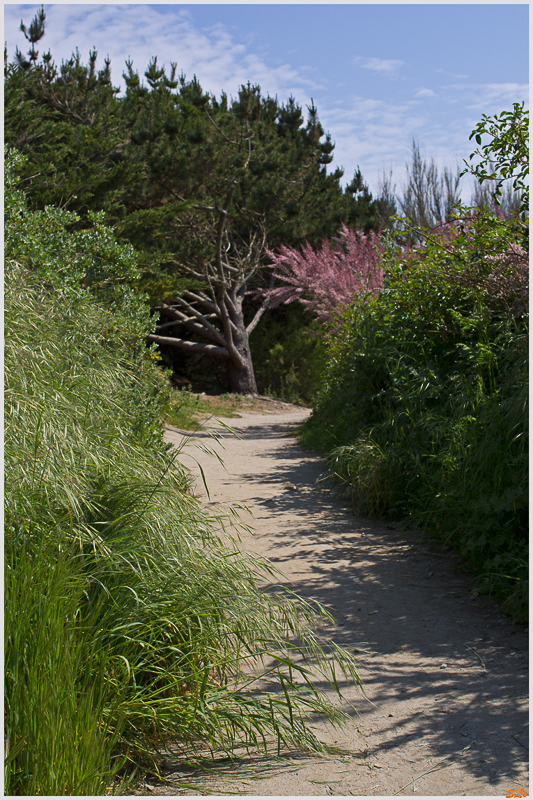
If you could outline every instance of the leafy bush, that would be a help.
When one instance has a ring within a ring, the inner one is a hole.
[[[522,231],[488,214],[461,209],[452,223],[430,234],[422,232],[425,244],[413,251],[388,253],[383,291],[375,298],[352,306],[331,346],[326,379],[318,396],[312,416],[303,429],[302,442],[330,452],[330,468],[336,482],[349,492],[357,512],[402,518],[452,543],[479,575],[479,586],[500,596],[517,620],[524,620],[527,612],[527,312],[528,257],[520,246]]]
[[[520,195],[520,213],[525,216],[529,213],[529,110],[524,109],[524,102],[518,103],[514,102],[512,111],[504,111],[491,117],[484,114],[469,138],[470,140],[474,138],[479,147],[469,156],[470,164],[465,160],[466,168],[462,174],[469,172],[477,178],[481,184],[486,182],[495,184],[493,195],[497,204],[501,206],[503,182],[512,180],[512,189]],[[482,135],[490,135],[491,140],[482,146]],[[481,160],[476,164],[477,159]]]
[[[250,339],[251,350],[260,393],[275,396],[283,401],[298,404],[309,404],[320,385],[320,376],[326,360],[327,348],[323,327],[316,322],[310,312],[298,306],[288,308],[281,306],[264,315]]]

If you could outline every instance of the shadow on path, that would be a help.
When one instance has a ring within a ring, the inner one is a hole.
[[[335,641],[357,651],[366,690],[372,705],[347,686],[343,687],[358,713],[351,712],[373,758],[384,758],[385,752],[405,759],[406,748],[426,747],[434,759],[455,758],[468,773],[490,785],[522,775],[528,758],[527,713],[528,673],[528,633],[502,616],[494,602],[472,594],[473,579],[461,566],[459,559],[411,530],[401,533],[384,523],[354,516],[346,505],[320,487],[325,461],[303,450],[289,435],[297,424],[265,419],[240,426],[233,420],[241,445],[224,432],[222,458],[227,459],[231,474],[221,476],[218,483],[232,500],[242,500],[254,507],[257,534],[254,538],[259,550],[288,575],[290,588],[305,598],[318,601],[331,611],[340,625],[334,633]],[[252,460],[247,471],[241,468],[240,446]],[[199,432],[193,438],[206,439],[205,433]]]

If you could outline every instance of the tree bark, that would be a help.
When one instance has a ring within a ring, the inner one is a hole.
[[[236,370],[232,362],[228,362],[228,377],[230,388],[230,392],[245,395],[257,395],[257,389],[253,367],[251,360],[242,370]]]
[[[199,352],[227,359],[229,358],[226,348],[199,342],[193,342],[173,337],[160,336],[156,334],[151,334],[147,336],[147,342],[174,347],[195,352]]]
[[[230,392],[249,395],[253,395],[257,394],[257,388],[251,354],[249,344],[248,336],[241,313],[241,320],[236,323],[237,330],[233,332],[233,343],[241,358],[243,366],[238,367],[231,358],[228,361],[228,377]]]

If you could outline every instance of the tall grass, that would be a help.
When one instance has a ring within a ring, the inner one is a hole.
[[[6,743],[5,788],[7,794],[58,795],[103,794],[122,761],[116,754],[117,734],[106,727],[106,687],[103,678],[107,657],[96,642],[92,651],[90,645],[90,628],[95,628],[96,620],[81,623],[77,618],[84,599],[85,580],[76,570],[76,560],[69,554],[52,547],[46,542],[32,547],[24,542],[15,543],[8,537],[5,570],[5,610],[6,646],[5,682],[6,695],[5,710]]]
[[[341,723],[344,714],[317,688],[321,680],[339,692],[338,676],[358,682],[354,658],[322,639],[317,629],[329,616],[280,588],[267,595],[256,588],[262,578],[278,579],[268,562],[240,554],[222,520],[210,519],[187,491],[190,478],[158,434],[157,370],[131,340],[130,331],[117,329],[115,316],[85,290],[53,288],[11,260],[6,265],[5,427],[6,615],[6,794],[103,794],[117,774],[132,776],[136,768],[157,770],[158,758],[168,745],[186,754],[200,745],[230,752],[238,745],[266,747],[298,744],[321,750],[305,719],[309,713],[325,714],[333,723]],[[261,676],[278,687],[269,693],[259,688]]]

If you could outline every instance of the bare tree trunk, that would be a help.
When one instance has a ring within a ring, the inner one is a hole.
[[[247,283],[260,267],[265,241],[264,229],[260,234],[252,233],[247,242],[240,237],[230,237],[226,230],[227,213],[235,187],[231,187],[223,209],[217,206],[207,209],[219,214],[214,232],[215,250],[213,259],[206,264],[204,273],[183,265],[184,272],[208,285],[205,289],[187,290],[170,305],[162,304],[155,309],[173,321],[157,325],[156,333],[148,336],[147,341],[208,354],[226,360],[230,391],[245,394],[258,394],[249,344],[249,337],[270,303],[267,297],[249,325],[245,325],[242,307]],[[161,336],[161,332],[177,324],[203,338],[206,342],[192,342],[179,337]]]
[[[242,301],[237,303],[237,313],[233,315],[233,344],[240,357],[240,365],[233,359],[228,359],[228,376],[230,391],[242,394],[257,394],[257,388],[252,360],[249,343],[249,334],[245,327],[242,309]]]
[[[231,361],[228,361],[228,377],[230,392],[235,393],[249,395],[257,395],[257,389],[251,356],[248,349],[248,355],[243,357],[245,364],[241,369],[237,369]]]

